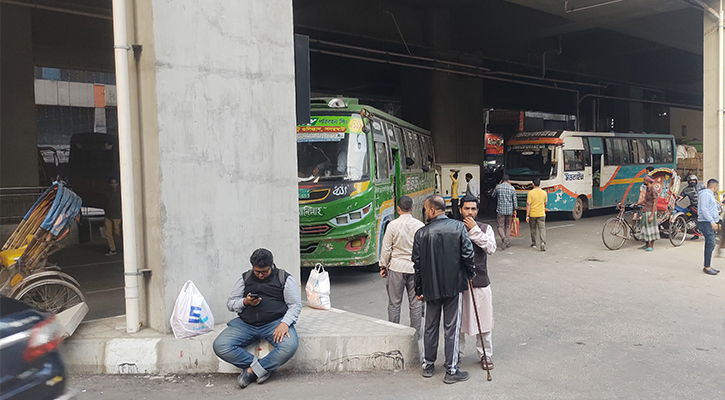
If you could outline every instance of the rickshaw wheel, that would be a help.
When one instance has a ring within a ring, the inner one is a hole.
[[[42,310],[57,314],[78,304],[85,302],[85,298],[78,287],[66,281],[58,279],[38,280],[23,288],[14,298]]]
[[[686,219],[680,214],[670,226],[669,233],[669,239],[673,246],[680,246],[684,242],[687,235],[687,224]]]

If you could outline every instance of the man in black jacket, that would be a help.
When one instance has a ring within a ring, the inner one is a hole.
[[[440,195],[429,196],[425,203],[425,214],[428,224],[416,232],[412,252],[412,260],[414,264],[415,285],[417,298],[426,302],[426,314],[425,318],[423,376],[432,377],[437,353],[441,312],[444,316],[445,360],[446,374],[444,380],[445,384],[468,380],[469,374],[458,369],[459,339],[461,324],[462,291],[467,290],[468,282],[474,275],[474,251],[465,226],[462,222],[447,218],[445,214],[445,201]]]

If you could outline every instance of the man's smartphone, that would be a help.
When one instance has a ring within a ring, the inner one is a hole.
[[[255,293],[250,293],[247,295],[253,299],[255,299],[259,298],[259,295]]]

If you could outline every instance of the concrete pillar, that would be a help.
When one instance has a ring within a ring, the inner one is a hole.
[[[425,71],[403,68],[401,81],[403,89],[403,116],[405,120],[430,130],[433,136],[437,162],[458,162],[482,164],[484,160],[483,115],[483,85],[481,79],[477,78],[438,72]],[[425,29],[427,45],[436,48],[450,48],[450,18],[447,10],[432,8],[427,11],[426,17],[427,29]]]
[[[34,89],[34,64],[32,46],[31,9],[3,3],[0,6],[0,187],[38,186],[39,182],[38,171],[37,140]]]
[[[707,10],[703,15],[704,20],[703,27],[703,110],[703,179],[717,178],[719,174],[718,156],[719,158],[718,144],[718,37],[717,22]],[[719,11],[719,1],[709,0],[707,4]]]
[[[192,280],[207,299],[217,323],[223,323],[235,316],[226,309],[226,301],[234,283],[250,266],[249,257],[254,249],[264,247],[274,252],[276,265],[287,270],[299,281],[299,259],[292,0],[272,0],[180,2],[169,0],[137,0],[135,17],[135,42],[144,47],[132,70],[139,139],[136,157],[140,176],[143,234],[141,238],[143,262],[139,267],[153,269],[148,288],[148,322],[155,330],[168,331],[170,318],[178,292],[187,280]]]

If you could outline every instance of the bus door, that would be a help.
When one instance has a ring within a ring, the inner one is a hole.
[[[601,138],[591,137],[588,139],[591,156],[592,186],[592,205],[595,207],[600,207],[603,203],[601,185],[602,187],[601,176],[601,171],[603,163],[603,147]]]

